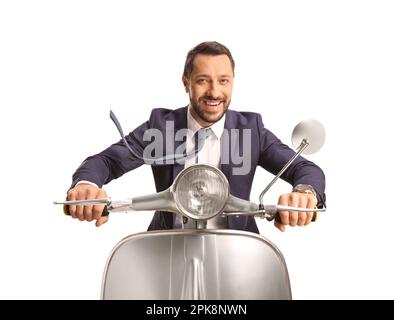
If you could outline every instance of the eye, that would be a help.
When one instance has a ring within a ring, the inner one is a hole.
[[[199,84],[204,84],[208,81],[205,79],[198,79],[197,82]]]
[[[221,85],[225,85],[229,83],[229,80],[227,79],[222,79],[219,81]]]

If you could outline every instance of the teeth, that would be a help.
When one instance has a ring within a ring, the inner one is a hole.
[[[207,105],[214,106],[216,106],[220,104],[220,101],[215,102],[211,101],[205,101]]]

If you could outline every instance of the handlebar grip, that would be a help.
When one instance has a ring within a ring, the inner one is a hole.
[[[69,205],[63,205],[63,211],[65,215],[70,215],[69,209]],[[109,212],[107,206],[104,206],[103,212],[102,212],[101,216],[108,216],[109,214]]]
[[[318,216],[318,212],[313,212],[313,214],[311,222],[313,222],[317,221]],[[275,221],[279,223],[281,223],[281,221],[279,212],[278,212],[275,217]]]

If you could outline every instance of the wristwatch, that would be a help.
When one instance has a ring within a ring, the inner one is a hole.
[[[306,193],[310,193],[314,195],[317,199],[317,196],[316,192],[312,186],[311,185],[303,184],[298,184],[291,190],[294,192]],[[314,222],[316,221],[318,216],[318,212],[314,212],[313,215],[312,220],[310,220]],[[314,208],[319,208],[319,203],[318,205]]]
[[[314,189],[311,185],[303,184],[299,184],[294,187],[293,186],[292,192],[309,193],[313,194],[316,198],[317,196],[316,191]]]

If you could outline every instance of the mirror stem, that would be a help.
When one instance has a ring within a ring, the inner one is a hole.
[[[263,206],[263,198],[265,194],[272,186],[278,179],[283,173],[293,162],[309,145],[309,143],[307,139],[303,139],[297,150],[296,154],[291,158],[281,170],[267,186],[262,192],[259,197],[259,200],[260,206]]]

